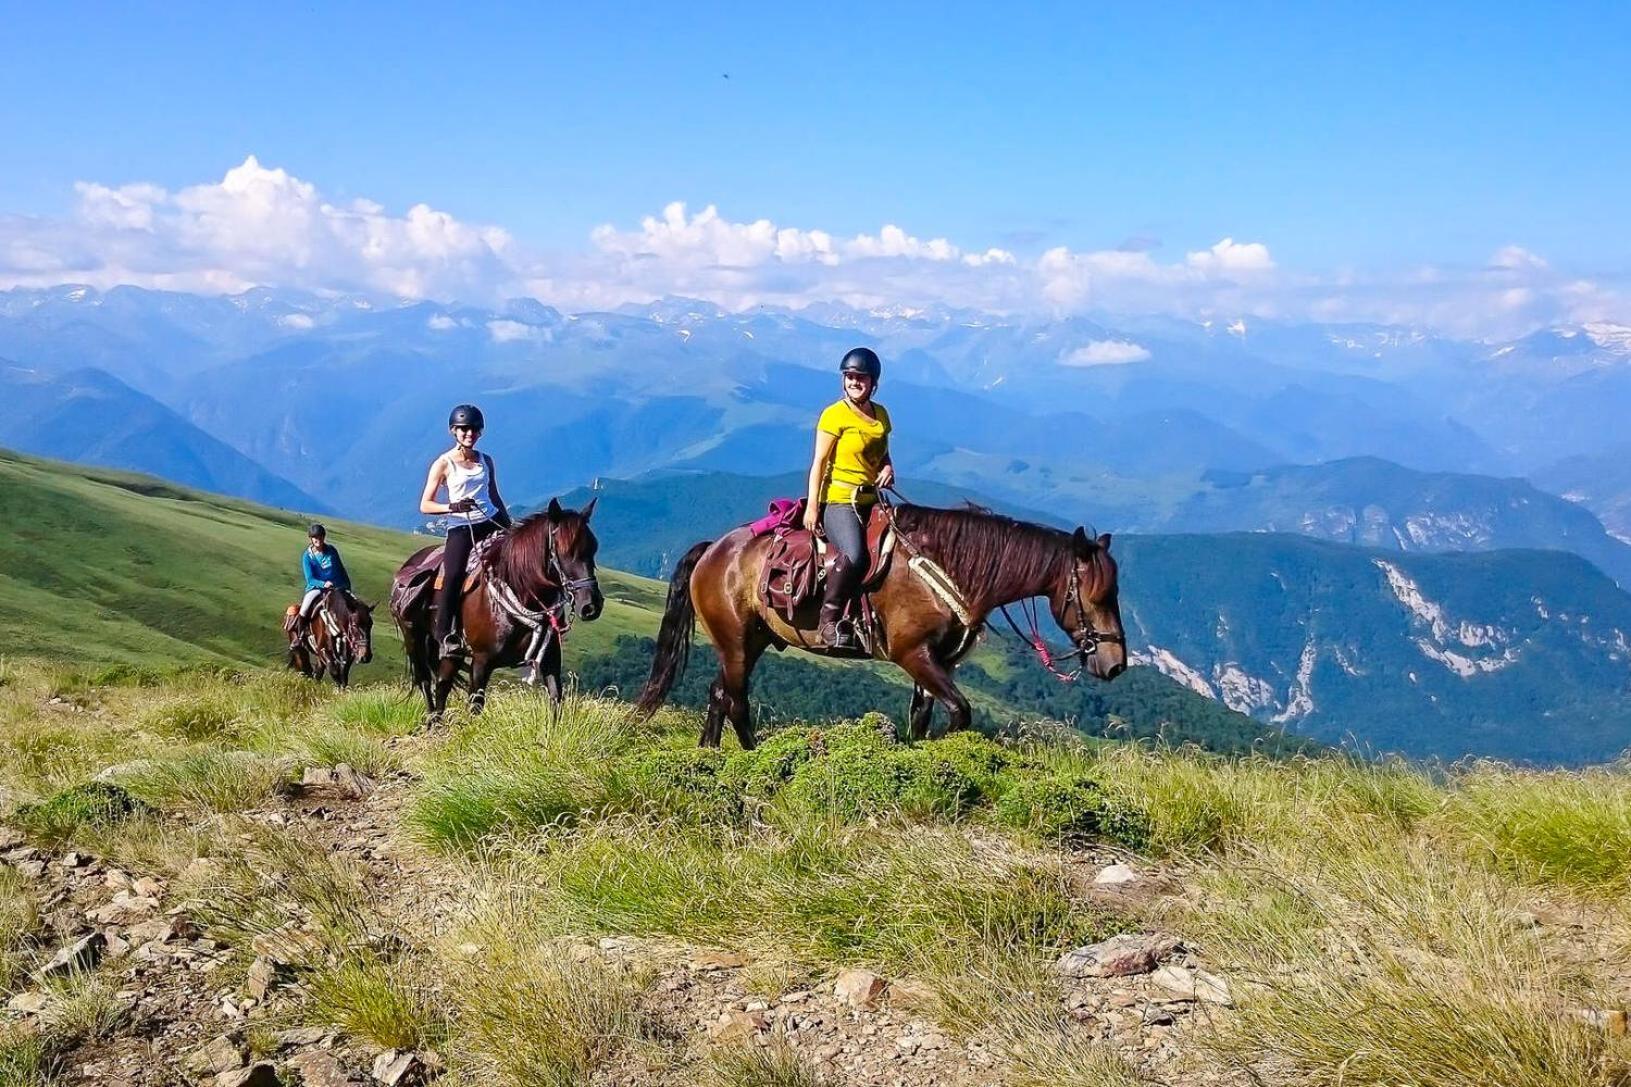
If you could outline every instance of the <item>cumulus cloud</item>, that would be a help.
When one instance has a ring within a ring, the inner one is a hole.
[[[711,204],[694,213],[677,201],[627,227],[600,225],[579,250],[547,254],[527,250],[499,226],[469,223],[422,203],[397,212],[365,199],[329,199],[316,184],[249,157],[215,181],[173,190],[148,183],[80,182],[72,215],[60,220],[0,215],[0,287],[86,283],[100,288],[120,284],[225,294],[261,285],[486,304],[521,295],[580,312],[674,295],[702,298],[728,309],[838,301],[864,308],[947,305],[1002,312],[1167,314],[1228,324],[1242,317],[1375,322],[1424,326],[1459,335],[1510,336],[1551,322],[1631,322],[1631,284],[1569,275],[1515,241],[1470,268],[1431,263],[1390,273],[1343,269],[1323,273],[1282,269],[1266,242],[1229,236],[1163,261],[1152,238],[1103,249],[1055,246],[1037,254],[972,245],[892,224],[852,234],[764,219],[732,220]],[[1139,345],[1105,341],[1078,347],[1068,358],[1071,365],[1126,363]],[[516,342],[526,325],[492,322],[487,333],[497,342]],[[447,332],[453,320],[431,318],[429,328]]]
[[[41,285],[72,280],[98,286],[121,284],[211,292],[242,290],[259,284],[385,293],[405,297],[487,297],[518,281],[508,256],[514,243],[503,229],[464,223],[423,203],[395,216],[372,201],[329,202],[312,184],[249,157],[218,180],[173,191],[144,182],[116,187],[86,181],[76,185],[77,203],[71,220],[59,222],[13,218],[0,223],[0,279],[15,285]]]
[[[1119,340],[1103,340],[1090,342],[1062,355],[1059,361],[1066,366],[1086,367],[1127,364],[1142,361],[1152,357],[1148,349],[1134,342]]]

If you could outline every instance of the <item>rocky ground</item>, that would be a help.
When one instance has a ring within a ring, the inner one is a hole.
[[[59,1057],[61,1084],[312,1085],[425,1083],[437,1078],[445,1063],[436,1051],[390,1051],[311,1022],[303,1012],[306,984],[294,966],[303,950],[299,917],[256,940],[256,955],[245,970],[190,912],[176,886],[208,886],[210,861],[198,861],[171,880],[118,866],[86,852],[41,849],[10,828],[0,830],[0,860],[27,880],[39,907],[42,964],[9,1003],[7,1015],[27,1030],[50,1012],[54,981],[93,970],[117,987],[102,996],[100,1036]],[[957,1041],[934,1023],[934,995],[918,982],[851,968],[812,977],[747,953],[626,937],[577,941],[572,954],[639,971],[646,983],[645,1008],[683,1051],[733,1043],[794,1049],[831,1083],[905,1086],[998,1084],[1009,1060],[995,1031]],[[355,864],[380,912],[381,927],[413,940],[431,938],[456,922],[466,878],[457,867],[397,834],[399,811],[412,783],[402,774],[376,784],[348,768],[310,768],[292,794],[246,815],[248,821],[318,844]],[[1173,935],[1128,934],[1065,954],[1055,968],[1067,979],[1065,1011],[1071,1019],[1158,1079],[1184,1068],[1184,1037],[1195,1020],[1230,1002],[1229,987]],[[1085,853],[1074,860],[1081,893],[1122,909],[1175,889],[1171,874]],[[685,1061],[635,1059],[602,1071],[606,1082],[690,1083]],[[1193,1082],[1218,1082],[1222,1075],[1195,1068]]]

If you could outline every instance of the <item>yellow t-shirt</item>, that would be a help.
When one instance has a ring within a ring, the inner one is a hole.
[[[826,498],[827,502],[869,504],[876,500],[873,493],[857,493],[857,488],[874,486],[888,454],[888,436],[892,428],[888,412],[880,405],[872,405],[877,419],[869,419],[851,406],[847,400],[839,400],[822,411],[817,430],[837,437],[830,468]]]

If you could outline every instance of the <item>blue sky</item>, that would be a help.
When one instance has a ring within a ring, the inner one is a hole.
[[[993,16],[989,5],[836,6],[797,15],[760,4],[665,10],[649,5],[481,8],[455,18],[430,5],[316,7],[291,13],[236,5],[113,6],[81,12],[50,5],[5,4],[0,86],[0,214],[54,222],[74,215],[77,182],[154,184],[172,192],[219,179],[248,155],[317,186],[328,200],[369,199],[397,213],[422,200],[466,223],[499,225],[520,244],[543,251],[579,250],[597,224],[629,228],[676,200],[738,222],[757,220],[848,237],[894,223],[917,238],[949,238],[967,252],[997,247],[1028,258],[1057,245],[1084,252],[1141,247],[1170,262],[1229,238],[1266,244],[1277,266],[1336,274],[1431,264],[1474,269],[1511,244],[1572,275],[1622,282],[1631,248],[1631,78],[1626,75],[1631,5],[1368,4],[1342,5],[1035,6]]]

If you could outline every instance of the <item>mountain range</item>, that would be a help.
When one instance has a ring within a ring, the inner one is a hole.
[[[609,562],[662,575],[679,547],[756,515],[770,496],[801,492],[814,412],[837,395],[832,362],[857,341],[875,345],[886,360],[881,396],[898,424],[891,446],[906,492],[934,505],[970,498],[1028,519],[1114,531],[1126,542],[1133,626],[1143,660],[1220,702],[1311,735],[1421,754],[1496,753],[1566,762],[1608,757],[1624,745],[1623,595],[1613,583],[1631,577],[1631,478],[1617,422],[1631,403],[1631,333],[1607,325],[1548,330],[1502,344],[1455,340],[1418,329],[1220,319],[1004,316],[952,310],[759,309],[737,314],[683,299],[570,315],[528,299],[493,308],[260,289],[229,297],[68,287],[0,292],[0,441],[29,451],[144,471],[301,511],[410,527],[426,462],[446,443],[443,419],[452,402],[481,403],[506,494],[524,504],[598,483]]]

